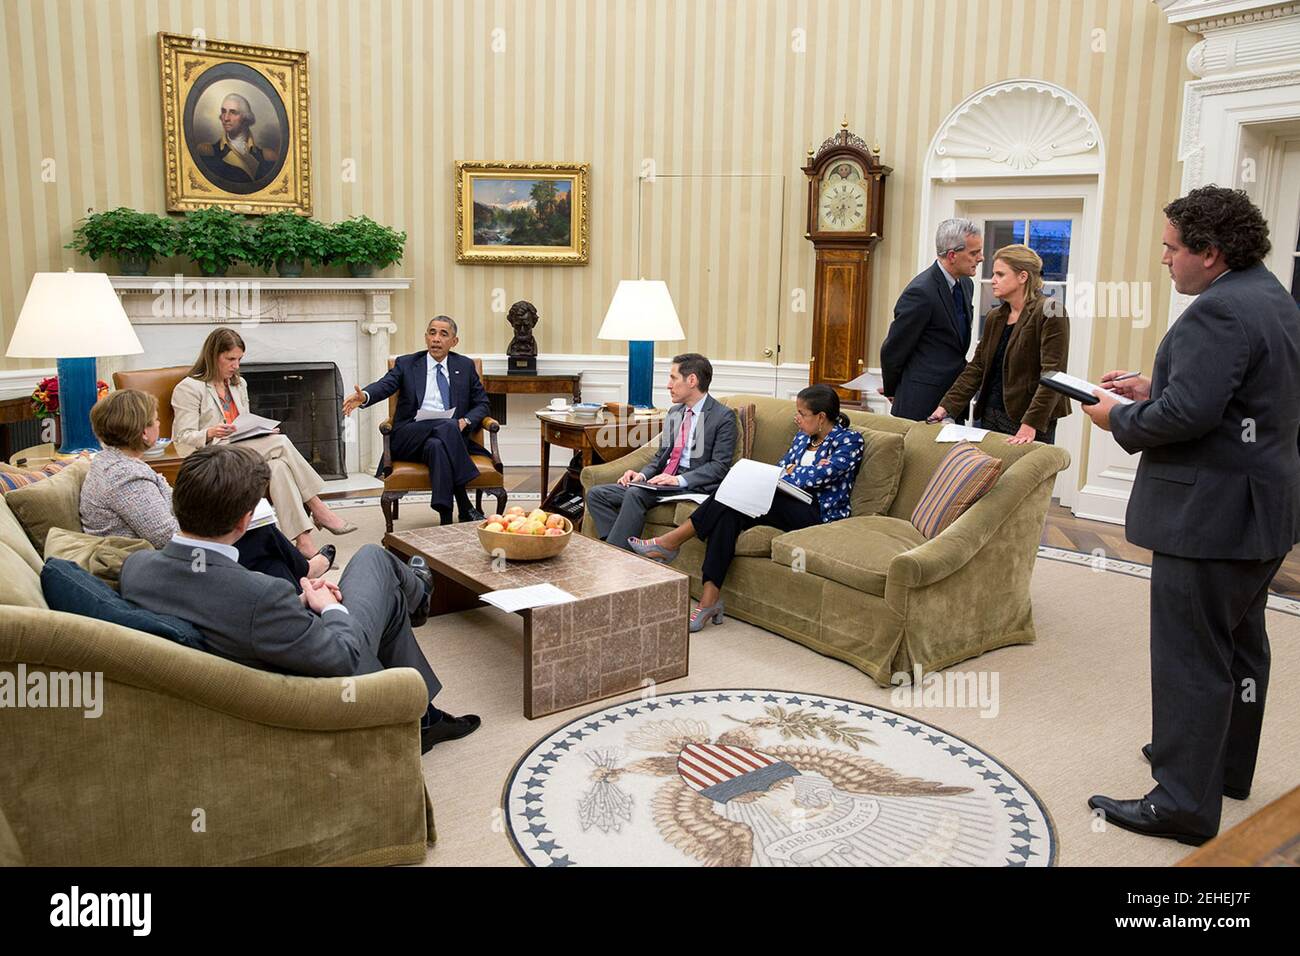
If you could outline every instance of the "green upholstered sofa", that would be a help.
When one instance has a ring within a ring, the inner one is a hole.
[[[849,410],[852,427],[862,428],[867,438],[866,454],[854,489],[852,517],[789,533],[757,526],[743,533],[723,591],[727,613],[854,665],[884,686],[897,674],[940,669],[1006,645],[1035,640],[1029,582],[1056,474],[1070,463],[1066,451],[1036,442],[1016,447],[991,434],[979,449],[1004,461],[1004,471],[988,493],[933,540],[927,540],[911,525],[910,516],[934,470],[953,446],[934,442],[940,426]],[[794,436],[793,401],[737,394],[720,400],[734,408],[754,405],[751,458],[775,464]],[[615,480],[628,468],[640,469],[654,454],[653,442],[621,459],[582,470],[583,490]],[[689,517],[695,504],[663,504],[648,511],[644,537],[662,533]],[[699,596],[703,543],[695,539],[685,545],[673,566],[691,575],[692,595]],[[581,530],[595,536],[590,514]]]
[[[418,722],[428,703],[423,680],[414,669],[394,669],[350,679],[293,677],[260,671],[123,626],[47,609],[40,589],[41,556],[4,498],[0,496],[0,681],[15,682],[19,673],[101,672],[102,714],[93,718],[74,708],[0,707],[0,862],[47,866],[285,864],[373,865],[420,862],[434,838],[433,819],[421,769]],[[52,498],[42,517],[58,528],[75,524],[77,485]]]

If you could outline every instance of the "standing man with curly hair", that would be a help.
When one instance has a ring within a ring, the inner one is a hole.
[[[1300,535],[1300,308],[1262,262],[1270,247],[1266,221],[1244,192],[1207,185],[1165,206],[1164,258],[1178,293],[1198,296],[1160,342],[1151,379],[1117,370],[1103,375],[1098,404],[1082,407],[1096,425],[1111,432],[1124,450],[1142,455],[1127,510],[1126,537],[1133,543],[1152,550],[1150,641],[1153,722],[1151,744],[1143,748],[1157,785],[1144,798],[1123,800],[1094,795],[1088,803],[1119,827],[1196,846],[1218,833],[1223,796],[1246,800],[1253,780],[1269,677],[1270,651],[1264,624],[1269,583]],[[1132,404],[1118,404],[1111,391],[1131,398]]]

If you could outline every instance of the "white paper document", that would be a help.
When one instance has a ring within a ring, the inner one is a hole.
[[[491,591],[480,596],[481,600],[510,613],[530,608],[539,607],[575,601],[576,599],[573,595],[548,583],[537,585]]]
[[[414,420],[418,422],[430,420],[450,419],[454,417],[456,409],[454,407],[450,409],[438,410],[417,410]]]
[[[227,440],[235,442],[270,434],[279,426],[280,422],[256,415],[250,412],[243,412],[234,421],[235,432]]]
[[[947,423],[940,431],[934,440],[939,443],[954,443],[964,441],[979,443],[988,434],[989,430],[951,423]]]
[[[707,500],[708,495],[688,492],[669,495],[658,499],[660,503],[675,501],[688,501],[700,504]]]
[[[273,507],[266,498],[261,498],[253,511],[253,517],[248,527],[249,530],[277,523],[277,517]]]
[[[755,517],[769,512],[782,472],[779,466],[743,458],[733,465],[720,485],[715,495],[717,501],[749,517]]]
[[[873,395],[879,394],[877,390],[883,387],[883,378],[881,374],[867,372],[854,379],[841,385],[842,388],[858,390]]]

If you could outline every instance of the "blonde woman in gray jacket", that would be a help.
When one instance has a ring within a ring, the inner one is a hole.
[[[172,399],[174,418],[172,441],[182,458],[204,446],[226,441],[234,431],[233,421],[250,408],[247,386],[239,374],[239,366],[246,349],[242,338],[234,329],[221,327],[209,334],[191,371],[174,389]],[[339,517],[318,497],[325,484],[285,435],[276,434],[240,441],[241,446],[257,451],[271,468],[270,498],[283,532],[305,556],[318,552],[311,535],[312,524],[339,536],[356,530],[356,526]]]

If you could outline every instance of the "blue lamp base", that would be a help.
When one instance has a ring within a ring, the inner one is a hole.
[[[59,409],[61,421],[62,438],[58,453],[74,455],[84,450],[96,451],[101,447],[92,430],[89,417],[90,411],[97,399],[96,359],[90,358],[57,359],[57,371],[59,382]]]
[[[637,408],[653,408],[652,391],[654,360],[654,341],[629,341],[629,358],[628,403]]]

